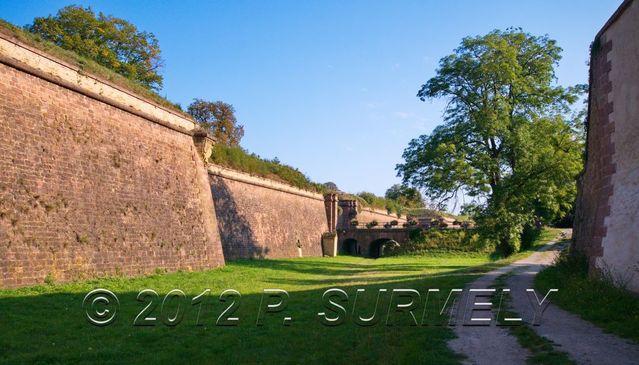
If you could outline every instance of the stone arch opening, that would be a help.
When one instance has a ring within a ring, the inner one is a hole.
[[[342,254],[351,255],[357,255],[358,253],[358,241],[352,238],[350,238],[343,241],[341,247],[341,252]]]
[[[389,238],[381,238],[376,240],[372,241],[369,247],[369,256],[372,258],[378,258],[384,256],[385,252],[388,248],[392,246],[399,245],[397,242]]]

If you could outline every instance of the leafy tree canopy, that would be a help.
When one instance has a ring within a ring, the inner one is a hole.
[[[331,181],[324,183],[323,185],[326,190],[330,192],[338,192],[340,191],[337,185],[333,182],[329,182]]]
[[[364,191],[357,194],[356,198],[365,202],[369,206],[380,209],[386,209],[389,214],[397,212],[398,216],[402,214],[405,208],[401,203],[395,200],[380,197],[371,192]]]
[[[385,194],[385,198],[388,199],[397,201],[398,203],[407,208],[421,208],[425,207],[422,195],[416,188],[411,187],[404,185],[399,184],[395,184],[388,189]]]
[[[35,18],[32,24],[26,26],[27,30],[38,35],[62,48],[67,49],[109,68],[122,75],[156,91],[162,87],[163,77],[158,73],[162,65],[158,41],[152,33],[139,31],[134,25],[125,20],[101,13],[96,15],[91,8],[72,5],[60,9],[55,16],[41,17]]]
[[[569,117],[570,107],[586,87],[582,85],[566,88],[556,85],[554,69],[560,59],[561,50],[554,41],[545,36],[533,36],[516,28],[503,31],[496,30],[484,36],[464,38],[454,53],[441,59],[436,75],[421,87],[417,95],[421,100],[444,97],[448,101],[443,123],[429,135],[423,135],[410,142],[403,155],[405,162],[397,166],[398,175],[407,183],[426,191],[429,197],[443,201],[451,199],[461,192],[475,199],[475,218],[484,235],[491,238],[508,253],[517,250],[523,227],[539,219],[546,220],[556,219],[570,211],[576,194],[576,177],[582,167],[583,135],[578,129],[579,123]]]
[[[235,110],[232,105],[221,101],[211,102],[199,99],[195,99],[189,106],[187,111],[200,125],[203,128],[209,131],[217,140],[217,142],[230,146],[237,146],[244,135],[244,127],[238,124],[235,114]]]

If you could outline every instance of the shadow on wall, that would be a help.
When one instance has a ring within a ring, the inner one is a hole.
[[[226,260],[233,260],[243,258],[264,258],[270,251],[268,247],[260,246],[248,220],[240,213],[232,193],[223,178],[215,176],[209,176],[211,188],[217,219],[222,246],[224,256]]]
[[[390,239],[386,238],[383,238],[375,240],[369,244],[369,257],[374,258],[378,258],[384,256],[384,251],[386,247],[386,245],[392,242],[394,242]]]
[[[344,241],[340,246],[339,249],[339,253],[345,255],[358,255],[360,250],[357,240],[350,238],[345,240]]]

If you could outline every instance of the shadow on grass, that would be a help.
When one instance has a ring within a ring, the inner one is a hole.
[[[459,264],[441,265],[433,265],[421,263],[411,264],[389,261],[382,261],[356,257],[361,260],[355,263],[351,262],[331,262],[329,259],[317,261],[289,260],[267,259],[269,260],[235,260],[228,263],[230,265],[250,268],[254,268],[258,267],[263,269],[278,270],[306,274],[340,276],[356,274],[377,271],[393,272],[412,271],[424,271],[428,269],[463,269],[468,268],[468,265]],[[434,257],[433,260],[441,259],[441,257]],[[459,259],[465,259],[462,255]]]
[[[226,269],[197,273],[178,273],[131,279],[114,279],[0,292],[0,362],[53,364],[82,363],[214,363],[296,363],[315,364],[362,363],[428,363],[449,364],[458,363],[460,357],[447,348],[446,343],[453,335],[449,327],[411,326],[409,317],[399,313],[394,326],[384,325],[390,296],[383,296],[378,313],[383,316],[381,322],[371,327],[359,327],[349,320],[357,288],[366,288],[366,296],[358,298],[358,314],[368,316],[372,313],[378,289],[409,288],[425,293],[428,288],[438,288],[443,292],[462,287],[481,273],[496,267],[499,263],[490,263],[469,268],[441,265],[427,266],[405,264],[403,268],[380,265],[365,265],[363,270],[352,263],[318,262],[325,269],[309,268],[307,263],[274,260],[235,262]],[[120,303],[116,321],[108,327],[95,327],[86,321],[82,307],[84,295],[94,288],[103,286],[116,293]],[[345,304],[348,321],[338,327],[326,327],[320,323],[318,313],[326,311],[321,300],[323,292],[329,287],[340,287],[349,294],[349,302]],[[255,325],[264,287],[289,290],[290,298],[286,312],[267,315],[262,327]],[[217,319],[229,304],[218,301],[221,290],[232,288],[245,292],[235,315],[241,319],[238,327],[221,327],[215,325]],[[139,291],[145,288],[155,288],[160,295],[157,308],[150,315],[158,318],[158,323],[151,327],[134,327],[133,320],[147,304],[136,300]],[[161,310],[161,299],[171,288],[182,288],[186,293],[183,322],[174,327],[165,326],[161,320],[175,314],[179,300],[172,300]],[[364,272],[372,268],[382,271],[365,284],[355,284],[359,278],[329,277]],[[213,289],[199,313],[202,326],[195,325],[199,307],[191,305],[191,299],[207,288]],[[261,270],[270,267],[283,276],[278,279],[261,276]],[[450,270],[431,274],[409,271],[413,269]],[[282,326],[283,315],[291,316],[294,320],[290,326]],[[324,276],[320,279],[295,277],[301,273]],[[251,270],[256,272],[254,281],[246,280]],[[307,285],[321,286],[313,289],[301,289]]]

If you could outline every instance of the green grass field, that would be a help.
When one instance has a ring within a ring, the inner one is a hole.
[[[328,327],[321,324],[317,312],[323,312],[322,295],[327,288],[337,287],[347,291],[350,301],[345,305],[349,314],[357,288],[367,288],[367,295],[358,301],[362,316],[371,315],[377,288],[411,288],[423,294],[430,288],[438,288],[444,292],[463,285],[485,271],[513,260],[496,260],[485,254],[439,252],[430,256],[406,256],[382,258],[377,260],[345,256],[333,258],[311,258],[280,260],[252,260],[229,262],[225,267],[202,272],[160,274],[139,278],[110,278],[81,283],[59,284],[0,291],[0,363],[22,363],[63,364],[86,362],[111,363],[201,363],[212,364],[245,363],[303,363],[307,364],[360,363],[458,363],[459,359],[444,344],[453,336],[451,329],[437,326],[409,326],[409,317],[392,317],[394,326],[385,325],[389,295],[380,302],[381,321],[373,327],[359,327],[349,319],[340,326]],[[156,326],[133,327],[134,318],[147,304],[135,300],[139,291],[149,288],[157,291],[161,298],[172,289],[179,288],[186,293],[183,321],[172,328],[163,324],[162,318],[173,317],[179,300],[172,300],[161,314],[160,305],[150,315],[158,318]],[[85,318],[81,302],[90,289],[107,288],[117,294],[120,304],[115,322],[105,327],[92,326]],[[287,311],[265,316],[264,326],[255,326],[262,289],[277,288],[287,290],[290,295]],[[235,315],[241,319],[236,327],[215,326],[216,320],[228,305],[219,301],[219,294],[226,289],[237,289],[242,295],[239,308]],[[200,312],[201,327],[195,325],[198,307],[191,305],[191,299],[208,288],[212,290]],[[294,318],[289,326],[282,325],[283,315]]]

